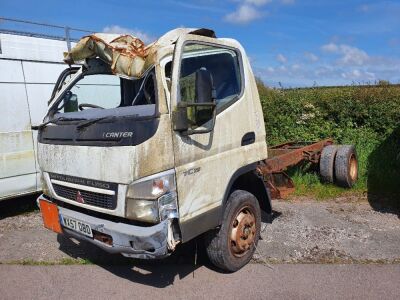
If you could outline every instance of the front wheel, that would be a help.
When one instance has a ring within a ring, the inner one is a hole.
[[[207,233],[205,239],[207,254],[212,264],[223,270],[231,272],[237,271],[249,262],[253,255],[260,236],[261,220],[261,213],[259,204],[255,196],[246,191],[240,190],[236,190],[230,196],[224,212],[222,223],[220,228]]]

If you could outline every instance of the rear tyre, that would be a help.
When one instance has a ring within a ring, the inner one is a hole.
[[[337,185],[342,186],[340,187],[350,188],[354,185],[358,178],[358,164],[356,151],[354,145],[341,145],[338,149],[336,156],[335,163],[335,176]]]
[[[320,166],[320,174],[322,181],[329,183],[333,183],[334,181],[334,177],[335,159],[338,147],[339,146],[333,145],[328,145],[322,149],[319,166]]]
[[[219,229],[213,230],[205,234],[205,244],[207,254],[212,264],[221,269],[230,272],[235,272],[247,264],[251,259],[253,255],[260,236],[261,220],[261,213],[259,204],[255,196],[246,191],[240,190],[236,190],[230,196],[227,204],[225,208],[222,223]]]

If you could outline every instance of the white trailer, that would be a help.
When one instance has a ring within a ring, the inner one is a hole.
[[[66,41],[4,33],[0,33],[0,101],[1,105],[0,114],[0,200],[36,192],[41,190],[39,175],[39,166],[36,159],[37,133],[31,130],[31,126],[39,124],[47,112],[47,103],[58,75],[66,67],[62,60],[62,53],[68,49]]]

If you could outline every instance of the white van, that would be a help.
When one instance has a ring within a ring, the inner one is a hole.
[[[36,151],[37,139],[36,132],[31,130],[31,126],[40,124],[47,110],[47,102],[50,98],[51,93],[59,73],[67,67],[62,61],[62,53],[68,49],[65,41],[42,38],[0,33],[0,146],[0,200],[36,192],[41,190],[39,175],[39,166],[36,159]]]

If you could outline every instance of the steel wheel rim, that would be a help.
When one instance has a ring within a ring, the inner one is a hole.
[[[354,155],[351,155],[349,165],[350,168],[349,173],[351,180],[354,181],[357,179],[357,175],[358,171],[357,161]]]
[[[229,247],[231,252],[233,256],[237,257],[241,257],[245,255],[251,248],[254,243],[256,234],[256,219],[253,210],[247,206],[240,209],[236,214],[234,218],[231,223],[230,229],[230,233],[228,237]]]

